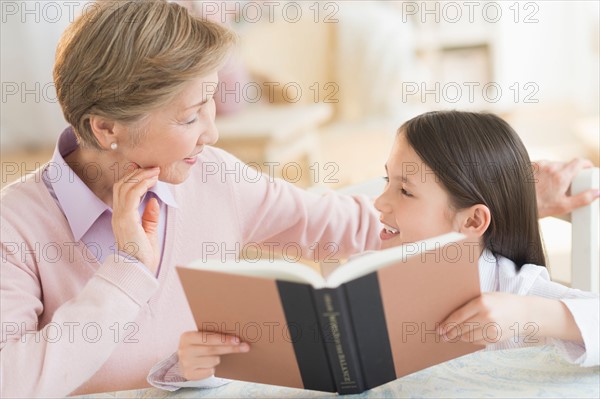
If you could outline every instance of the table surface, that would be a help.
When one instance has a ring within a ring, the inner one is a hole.
[[[562,359],[552,346],[537,347],[497,351],[481,351],[437,365],[391,382],[357,395],[347,395],[348,398],[362,397],[393,398],[424,397],[528,397],[554,397],[575,398],[600,397],[600,367],[582,368],[568,363]],[[337,394],[286,388],[268,385],[234,381],[221,387],[210,389],[182,389],[173,393],[152,388],[81,396],[81,398],[203,398],[265,397],[272,398],[333,397]]]

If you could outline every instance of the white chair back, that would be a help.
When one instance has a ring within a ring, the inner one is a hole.
[[[590,205],[574,210],[571,216],[572,228],[571,264],[572,270],[572,279],[571,286],[574,288],[599,293],[600,278],[599,269],[600,269],[599,254],[600,250],[599,235],[599,200],[595,199]],[[584,170],[577,175],[573,181],[571,187],[571,194],[573,195],[592,188],[599,189],[600,168],[590,168]]]

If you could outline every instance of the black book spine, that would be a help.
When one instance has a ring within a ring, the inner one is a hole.
[[[313,289],[314,300],[321,334],[320,338],[324,345],[335,382],[338,394],[354,394],[362,392],[366,389],[365,386],[353,330],[345,294],[345,288],[343,285],[334,289]]]
[[[377,273],[372,273],[344,284],[347,302],[350,312],[363,374],[366,389],[370,389],[396,379],[395,369],[388,331]]]
[[[293,345],[304,387],[306,389],[330,392],[337,392],[328,358],[323,343],[320,339],[320,331],[314,304],[313,288],[308,285],[282,281],[277,281],[278,288],[288,327]]]

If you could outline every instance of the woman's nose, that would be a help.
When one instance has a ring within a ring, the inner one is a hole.
[[[205,131],[199,136],[198,141],[198,145],[211,145],[215,144],[218,140],[219,136],[217,128],[213,118],[209,123]]]

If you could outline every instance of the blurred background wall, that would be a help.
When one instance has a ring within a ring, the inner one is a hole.
[[[449,108],[483,110],[499,113],[513,124],[528,146],[532,158],[569,159],[576,156],[587,157],[598,163],[599,60],[599,18],[598,1],[475,2],[343,1],[300,2],[280,1],[180,1],[198,14],[227,24],[238,32],[241,42],[237,56],[232,62],[234,72],[223,83],[221,114],[227,114],[224,144],[228,133],[241,144],[245,129],[231,120],[237,111],[250,115],[260,105],[296,106],[298,119],[308,120],[320,148],[311,147],[324,161],[338,162],[339,184],[356,181],[373,175],[372,162],[379,170],[396,127],[412,116],[428,110]],[[5,161],[36,152],[44,160],[65,124],[52,84],[52,70],[55,47],[61,33],[71,20],[90,9],[87,1],[2,1],[1,65],[2,85],[1,152]],[[326,107],[316,118],[315,103]],[[243,149],[227,146],[243,158]],[[276,126],[262,126],[266,130],[279,130]],[[237,118],[247,125],[253,120]]]

